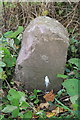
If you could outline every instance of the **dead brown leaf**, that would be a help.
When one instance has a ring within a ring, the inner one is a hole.
[[[45,103],[41,103],[38,108],[39,109],[43,109],[44,107],[47,108],[49,107],[49,103],[47,102]]]
[[[17,81],[14,81],[14,82],[17,86],[18,87],[19,87],[21,83]]]
[[[53,94],[53,90],[51,90],[51,91],[43,96],[43,97],[46,101],[46,102],[50,101],[53,102],[54,100],[55,94]]]
[[[64,109],[59,107],[58,107],[54,110],[52,110],[52,113],[56,113],[54,114],[57,115],[62,112],[64,111]]]
[[[50,112],[46,112],[46,116],[49,118],[56,115],[55,114],[55,113]]]
[[[37,117],[34,113],[32,117],[32,118],[36,118],[35,119],[40,117],[38,115]]]
[[[14,46],[17,50],[19,47],[19,46],[15,44],[14,45]]]

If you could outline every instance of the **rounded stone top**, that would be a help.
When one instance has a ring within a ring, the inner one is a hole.
[[[66,43],[68,41],[69,41],[67,29],[66,31],[66,27],[65,29],[64,27],[61,23],[56,20],[56,19],[45,16],[40,16],[36,18],[30,22],[30,23],[25,30],[24,33],[24,35],[27,35],[25,33],[27,32],[29,32],[27,33],[32,32],[37,28],[39,29],[41,33],[46,33],[46,30],[51,31],[51,33],[58,35],[59,37],[64,39]]]

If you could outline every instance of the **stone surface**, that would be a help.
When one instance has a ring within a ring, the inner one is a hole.
[[[15,79],[22,82],[24,86],[28,91],[32,91],[34,89],[51,90],[52,88],[55,92],[61,89],[61,87],[62,79],[57,78],[56,75],[59,74],[63,74],[66,61],[68,44],[69,38],[68,39],[68,34],[66,30],[61,23],[60,23],[56,20],[48,17],[44,17],[40,16],[42,17],[38,17],[32,21],[31,22],[25,30],[23,34],[23,37],[21,49],[18,57],[17,60],[15,71],[16,75]],[[50,82],[47,88],[46,89],[45,82],[45,77],[48,76]]]

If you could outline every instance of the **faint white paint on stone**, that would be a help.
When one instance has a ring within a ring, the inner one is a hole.
[[[46,88],[49,86],[50,82],[49,77],[47,75],[45,78],[45,84]]]

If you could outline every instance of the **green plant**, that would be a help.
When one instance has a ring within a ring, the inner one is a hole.
[[[39,103],[38,94],[39,92],[40,94],[41,90],[38,90],[34,89],[33,93],[34,94],[29,96],[29,97],[32,102],[33,99],[35,104]]]
[[[69,59],[72,57],[76,57],[74,58],[79,57],[79,55],[79,53],[78,55],[80,41],[76,40],[75,38],[76,36],[75,35],[71,38],[70,39],[68,51],[68,55]]]
[[[7,77],[9,82],[9,78],[12,78],[9,76],[12,76],[12,74],[14,71],[14,67],[16,64],[17,50],[17,44],[18,46],[21,40],[20,34],[23,30],[23,27],[21,26],[19,26],[17,30],[15,32],[11,31],[9,31],[3,34],[0,39],[0,46],[1,44],[0,51],[0,79],[4,80],[3,81],[7,79]]]
[[[78,58],[72,58],[68,60],[68,66],[72,67],[71,68],[71,71],[75,72],[74,73],[74,75],[72,77],[79,79],[80,77],[80,71],[79,73],[80,69],[80,59]]]
[[[32,112],[26,109],[29,107],[31,107],[27,101],[26,103],[26,97],[25,93],[20,91],[16,91],[15,89],[10,89],[8,93],[7,98],[9,102],[4,108],[2,111],[4,113],[11,113],[12,117],[13,118],[17,117],[24,118],[28,118],[28,119],[32,117]]]
[[[73,109],[76,111],[73,113],[78,115],[79,110],[77,109],[80,108],[80,104],[78,103],[80,95],[80,88],[78,86],[80,83],[80,79],[79,81],[80,75],[79,76],[80,64],[80,59],[78,58],[72,58],[68,60],[68,65],[71,69],[70,73],[69,73],[66,75],[58,74],[57,77],[61,77],[61,78],[65,79],[63,83],[61,84],[65,87],[63,88],[66,88],[67,93],[70,97],[70,100],[72,104]],[[72,72],[75,74],[70,74]]]
[[[76,113],[76,110],[78,114],[78,109],[80,106],[78,103],[78,100],[80,96],[80,87],[79,89],[78,84],[80,84],[80,80],[76,79],[66,79],[62,84],[66,89],[68,94],[69,94],[71,102],[72,102],[72,106]]]

